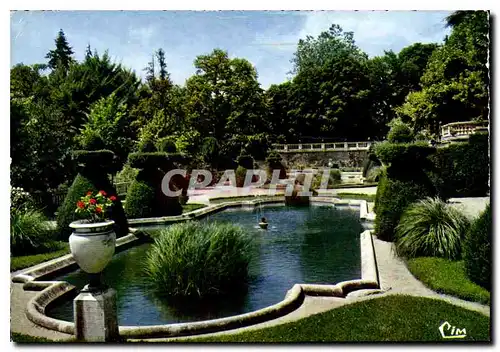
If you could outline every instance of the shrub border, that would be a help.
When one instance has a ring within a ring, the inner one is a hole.
[[[361,265],[361,279],[340,282],[334,285],[308,284],[295,284],[286,294],[284,299],[276,304],[251,312],[229,317],[198,322],[144,326],[119,326],[119,332],[122,337],[129,338],[146,338],[187,336],[234,329],[259,323],[283,316],[299,308],[307,295],[345,298],[352,291],[366,289],[379,289],[380,287],[372,234],[370,230],[365,230],[360,235]],[[41,291],[28,302],[26,313],[29,320],[38,325],[48,329],[70,334],[75,334],[75,327],[74,323],[45,316],[45,308],[57,300],[67,298],[71,295],[75,295],[76,287],[64,281],[38,281],[59,275],[64,271],[73,271],[77,265],[70,254],[25,270],[12,278],[13,282],[24,283],[23,289]],[[230,208],[253,208],[257,205],[278,203],[283,205],[283,200],[253,200],[218,204],[199,209],[179,216],[129,220],[129,224],[148,225],[167,224],[201,217]],[[332,203],[337,206],[359,207],[361,222],[372,222],[368,212],[367,202],[363,200],[340,200],[336,198],[311,197],[311,203]],[[137,229],[130,229],[131,233],[124,237],[117,239],[116,251],[119,252],[144,241],[144,237],[139,236]]]

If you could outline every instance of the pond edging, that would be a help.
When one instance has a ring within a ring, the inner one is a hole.
[[[119,326],[119,332],[121,336],[129,338],[149,338],[187,336],[234,329],[259,323],[284,316],[300,307],[306,295],[319,296],[340,297],[344,298],[351,292],[364,289],[380,289],[372,236],[369,229],[360,234],[361,264],[362,268],[361,279],[340,282],[334,285],[295,284],[286,294],[283,300],[273,305],[251,312],[224,318],[196,322],[172,324],[143,326]],[[74,267],[76,264],[70,254],[49,262],[44,266],[27,269],[12,278],[12,281],[24,283],[23,289],[40,291],[28,303],[26,314],[29,320],[38,325],[48,329],[70,334],[74,334],[75,327],[74,323],[45,316],[45,310],[48,305],[70,294],[74,294],[76,287],[64,281],[34,281],[49,277],[62,270]],[[171,223],[200,218],[210,214],[230,208],[252,206],[263,204],[281,203],[285,200],[257,200],[222,203],[195,210],[180,216],[144,219],[131,219],[128,223],[138,225]],[[359,207],[361,220],[365,220],[368,209],[366,201],[362,200],[341,200],[337,198],[311,197],[311,203],[332,203],[336,206]],[[117,250],[121,251],[141,242],[143,238],[136,235],[137,229],[131,229],[132,233],[117,240]]]

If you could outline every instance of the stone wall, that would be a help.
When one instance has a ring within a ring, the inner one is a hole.
[[[284,163],[287,168],[314,167],[327,167],[330,159],[334,164],[338,164],[339,167],[362,167],[364,161],[368,156],[368,150],[356,150],[354,151],[326,151],[296,152],[280,153]]]

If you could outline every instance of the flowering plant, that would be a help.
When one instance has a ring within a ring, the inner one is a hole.
[[[25,192],[23,188],[19,187],[11,187],[11,191],[10,194],[11,198],[11,202],[10,209],[11,213],[17,211],[27,212],[34,209],[34,202],[31,196],[28,192]]]
[[[94,223],[99,222],[105,220],[108,209],[110,208],[117,199],[114,195],[109,197],[108,198],[105,191],[101,190],[95,194],[89,190],[85,196],[81,197],[79,201],[77,201],[75,213],[86,214],[90,218],[90,222]]]

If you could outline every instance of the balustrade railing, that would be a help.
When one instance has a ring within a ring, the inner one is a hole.
[[[443,142],[455,140],[466,139],[470,135],[479,131],[487,130],[488,125],[488,121],[465,121],[461,122],[457,122],[451,123],[441,126],[441,133],[440,137]]]
[[[279,152],[287,152],[310,151],[335,151],[358,150],[368,150],[372,143],[373,142],[366,141],[362,142],[353,142],[331,143],[305,143],[283,144],[273,144],[273,150]]]

